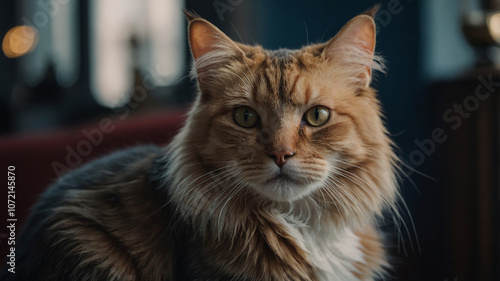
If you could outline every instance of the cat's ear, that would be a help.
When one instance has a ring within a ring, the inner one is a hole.
[[[375,55],[376,35],[376,25],[374,20],[374,16],[378,8],[377,6],[365,13],[357,16],[349,21],[337,34],[334,38],[327,42],[323,49],[324,56],[328,59],[340,63],[343,67],[343,71],[350,74],[356,84],[363,88],[370,86],[372,75],[372,70],[384,71],[383,63],[381,58]]]
[[[241,54],[242,52],[235,42],[233,41],[215,26],[209,22],[194,14],[185,11],[186,16],[189,21],[188,32],[190,46],[193,57],[196,61],[202,57],[212,52],[224,52],[228,55],[232,55]]]
[[[222,74],[219,69],[235,58],[244,56],[242,49],[237,44],[211,23],[194,14],[186,13],[186,16],[189,22],[188,30],[189,44],[194,60],[193,66],[191,70],[191,76],[196,78],[202,93],[210,96],[209,92],[217,92],[217,87],[221,87],[220,82],[222,79],[215,78]]]

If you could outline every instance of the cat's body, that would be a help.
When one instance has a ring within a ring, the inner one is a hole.
[[[63,177],[45,193],[28,224],[30,228],[24,234],[18,245],[16,274],[6,274],[14,280],[212,280],[313,280],[316,273],[320,280],[332,280],[321,277],[321,270],[314,269],[315,266],[329,268],[327,257],[320,256],[328,249],[332,260],[339,264],[331,266],[340,280],[356,280],[351,273],[356,263],[362,263],[366,258],[361,248],[361,242],[380,247],[375,236],[366,235],[361,238],[348,230],[335,233],[316,234],[312,229],[292,225],[295,218],[288,214],[268,213],[274,209],[246,206],[254,215],[250,217],[242,217],[236,238],[222,233],[219,240],[203,242],[204,238],[197,227],[185,223],[173,205],[165,204],[171,199],[168,193],[168,183],[162,181],[161,176],[165,168],[164,151],[158,147],[139,147],[107,156]],[[305,244],[266,245],[274,239],[282,239],[275,231],[280,228],[297,228],[293,230],[303,233]],[[235,272],[241,267],[238,279],[223,270],[217,269],[219,264]],[[283,252],[282,262],[272,255],[273,247]],[[371,258],[379,258],[381,248],[376,248]],[[311,251],[313,260],[307,261],[305,249]],[[265,278],[274,274],[276,278]]]
[[[35,210],[19,243],[17,274],[8,276],[16,280],[201,280],[282,281],[371,280],[382,273],[387,260],[374,222],[386,207],[393,207],[397,192],[394,183],[393,154],[381,120],[379,106],[373,90],[369,87],[372,69],[381,68],[373,53],[375,45],[375,25],[372,13],[354,18],[328,43],[309,46],[299,50],[266,51],[259,47],[248,46],[233,42],[211,24],[190,14],[190,43],[195,61],[194,74],[199,83],[200,93],[184,127],[167,148],[145,147],[114,154],[65,176],[48,190]]]

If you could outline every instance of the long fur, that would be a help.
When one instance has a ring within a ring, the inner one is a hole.
[[[193,14],[188,13],[191,47],[194,57],[192,77],[198,81],[199,94],[181,131],[166,148],[141,147],[106,157],[64,177],[45,194],[24,230],[18,264],[22,273],[13,276],[3,272],[2,280],[167,280],[316,281],[337,280],[341,281],[372,280],[383,275],[388,264],[383,244],[383,236],[376,227],[377,220],[388,209],[396,219],[399,215],[395,204],[398,194],[394,177],[395,157],[383,121],[375,90],[370,87],[372,71],[384,71],[383,60],[374,53],[374,19],[375,9],[353,19],[329,42],[292,50],[284,49],[273,51],[234,42],[213,25]],[[254,128],[239,127],[233,116],[235,109],[242,106],[251,107],[260,117]],[[329,109],[330,117],[324,125],[317,127],[308,125],[303,118],[306,111],[319,105]],[[294,151],[279,168],[272,158],[273,151]]]
[[[382,273],[386,263],[381,239],[374,226],[377,219],[388,206],[395,216],[399,216],[395,203],[397,192],[394,176],[394,155],[381,118],[380,107],[373,89],[367,86],[371,80],[371,71],[384,71],[383,59],[371,52],[369,46],[358,38],[341,34],[324,44],[308,46],[300,50],[267,51],[258,46],[254,47],[229,42],[214,28],[212,36],[214,49],[195,59],[191,74],[199,82],[200,94],[184,128],[169,148],[168,158],[175,160],[167,173],[174,183],[170,193],[183,215],[204,236],[215,237],[232,245],[241,240],[240,233],[252,228],[255,221],[277,221],[273,228],[280,228],[279,246],[271,251],[277,254],[270,256],[265,251],[255,252],[255,248],[239,248],[248,256],[257,256],[263,261],[276,258],[285,264],[304,264],[308,267],[289,267],[286,272],[296,272],[297,276],[315,276],[309,279],[297,278],[292,280],[369,280]],[[296,172],[307,171],[312,175],[306,179],[313,191],[304,196],[288,194],[286,190],[273,190],[280,196],[294,198],[288,201],[274,200],[260,191],[265,183],[257,179],[268,176],[265,163],[271,162],[265,153],[269,145],[280,145],[290,139],[299,146],[297,155],[305,155]],[[337,120],[327,128],[308,132],[298,125],[304,108],[324,102],[332,108]],[[262,123],[258,129],[251,130],[240,128],[232,123],[230,109],[245,104],[258,110]],[[251,280],[266,280],[272,272],[262,275],[258,264],[251,270],[248,262],[230,269],[226,265],[228,259],[220,259],[221,267],[247,276]],[[249,236],[257,241],[261,235],[270,247],[274,245],[261,230]],[[267,143],[261,139],[263,132],[270,135]],[[288,248],[289,254],[278,254]],[[284,269],[278,266],[276,276]],[[231,258],[232,251],[223,254]],[[202,20],[194,17],[191,22]]]

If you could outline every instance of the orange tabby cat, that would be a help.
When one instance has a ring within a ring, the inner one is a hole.
[[[300,49],[271,51],[234,42],[214,26],[201,18],[190,15],[189,38],[194,60],[193,75],[199,80],[200,94],[185,127],[169,148],[172,165],[168,173],[173,180],[171,195],[179,210],[194,225],[203,237],[219,237],[210,245],[213,262],[234,276],[246,276],[250,280],[369,280],[381,271],[386,262],[380,239],[373,225],[375,217],[387,206],[392,206],[396,192],[393,169],[394,156],[380,116],[380,108],[374,90],[369,87],[373,70],[382,70],[381,59],[374,55],[376,30],[372,11],[352,19],[330,42]]]
[[[22,248],[18,254],[18,274],[6,276],[12,280],[237,280],[283,281],[371,280],[383,274],[387,261],[375,222],[385,208],[393,208],[397,193],[393,170],[395,158],[381,118],[379,102],[370,84],[373,70],[384,70],[380,58],[374,54],[376,33],[373,10],[352,19],[327,43],[307,46],[298,50],[281,49],[274,51],[234,42],[206,20],[188,13],[190,46],[194,59],[192,75],[198,80],[199,94],[184,127],[165,151],[157,147],[136,148],[106,157],[65,176],[46,193],[34,211],[19,244]]]

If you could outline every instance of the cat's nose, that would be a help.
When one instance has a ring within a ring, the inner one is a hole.
[[[285,163],[286,160],[291,157],[295,155],[295,153],[290,150],[286,150],[282,151],[272,151],[268,153],[269,157],[271,157],[275,162],[278,167],[282,168]]]

